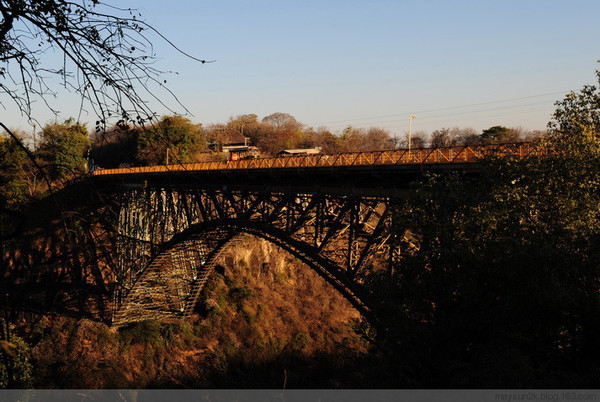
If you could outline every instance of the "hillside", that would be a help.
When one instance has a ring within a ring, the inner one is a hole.
[[[116,330],[97,322],[59,317],[43,317],[25,337],[32,343],[33,374],[36,387],[55,388],[175,387],[180,388],[216,387],[221,388],[329,388],[367,386],[377,377],[365,378],[373,357],[368,354],[368,346],[356,332],[360,318],[354,309],[329,285],[311,270],[295,261],[293,257],[266,241],[247,236],[236,249],[223,255],[205,288],[195,313],[189,321],[147,322]]]

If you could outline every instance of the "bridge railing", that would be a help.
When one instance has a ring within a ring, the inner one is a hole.
[[[96,170],[92,174],[96,176],[105,175],[151,173],[186,171],[230,170],[265,169],[327,167],[393,165],[441,164],[454,163],[473,163],[493,155],[501,157],[511,157],[522,159],[533,155],[542,156],[548,154],[548,148],[531,143],[513,143],[507,144],[461,146],[438,148],[429,148],[352,152],[333,154],[316,154],[267,158],[263,158],[221,162],[204,162],[154,166]]]

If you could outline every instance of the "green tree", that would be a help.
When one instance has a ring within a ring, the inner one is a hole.
[[[16,141],[11,138],[0,137],[0,198],[3,206],[10,205],[20,204],[25,200],[27,193],[27,183],[25,171],[28,167],[28,163],[27,156],[23,150],[19,147]]]
[[[0,337],[0,389],[11,388],[31,388],[33,385],[33,368],[30,359],[30,347],[22,338],[13,335],[7,341],[2,329],[2,337]],[[3,320],[0,320],[3,328],[5,327]]]
[[[54,179],[61,179],[69,177],[73,175],[83,173],[87,171],[87,156],[91,145],[86,125],[75,122],[70,119],[61,124],[56,123],[46,125],[43,129],[40,142],[37,153],[41,160],[47,164],[50,173],[50,177]]]
[[[169,163],[185,163],[194,161],[198,153],[206,149],[206,141],[203,134],[203,129],[201,125],[192,123],[190,120],[181,116],[175,115],[173,116],[165,116],[157,123],[151,127],[138,131],[137,146],[137,160],[142,164],[150,165],[163,164],[167,162],[167,158],[169,158]]]
[[[553,115],[553,120],[549,123],[549,127],[554,134],[571,134],[580,132],[584,129],[589,129],[596,132],[600,131],[600,92],[597,85],[586,85],[578,92],[573,91],[566,95],[563,100],[556,102],[557,108]],[[596,70],[597,79],[600,86],[600,70]]]
[[[515,142],[519,141],[519,133],[515,130],[502,126],[494,126],[487,129],[483,130],[480,136],[481,140],[484,144],[495,144]]]
[[[593,85],[585,85],[581,91],[568,93],[563,100],[556,102],[557,108],[553,115],[553,119],[548,126],[552,143],[557,146],[569,152],[581,155],[583,153],[594,153],[598,146],[600,133],[600,70],[596,70],[596,74],[599,86]]]
[[[26,154],[16,141],[11,138],[0,137],[0,246],[2,246],[2,241],[15,237],[18,233],[23,219],[22,208],[32,196],[37,194],[35,169],[32,169],[31,163]]]

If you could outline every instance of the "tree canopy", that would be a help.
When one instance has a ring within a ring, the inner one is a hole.
[[[153,165],[166,163],[168,157],[170,163],[180,163],[193,162],[198,153],[206,148],[206,141],[203,135],[203,130],[201,125],[193,124],[189,119],[177,115],[173,116],[164,116],[158,123],[144,130],[137,131],[137,163]]]
[[[600,70],[596,70],[596,75],[599,85],[586,85],[578,92],[573,91],[566,95],[564,99],[556,102],[557,107],[548,126],[552,132],[554,137],[565,135],[571,136],[580,134],[585,130],[597,133],[600,131],[600,91],[599,87],[600,83]]]
[[[24,196],[26,192],[24,188],[26,186],[25,181],[25,171],[28,167],[27,156],[12,138],[0,137],[0,201],[4,206],[17,204],[23,201]]]
[[[513,130],[503,126],[494,126],[487,129],[483,130],[480,136],[483,143],[506,143],[518,141],[519,137],[519,134]]]
[[[60,124],[56,123],[47,125],[43,128],[40,144],[36,153],[46,165],[50,171],[52,179],[60,179],[69,177],[79,173],[83,173],[87,171],[87,157],[91,146],[86,125],[74,122],[72,119]]]

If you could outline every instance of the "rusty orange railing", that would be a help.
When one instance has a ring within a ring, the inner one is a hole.
[[[462,163],[471,163],[479,161],[487,156],[495,155],[503,157],[511,156],[520,159],[533,155],[541,156],[548,153],[548,149],[529,143],[515,143],[510,144],[447,147],[443,148],[430,148],[353,152],[333,154],[314,154],[306,155],[242,160],[222,162],[206,162],[138,167],[97,170],[91,173],[95,176],[125,174],[155,173],[187,171],[234,170],[326,167],[396,165],[431,164]]]

